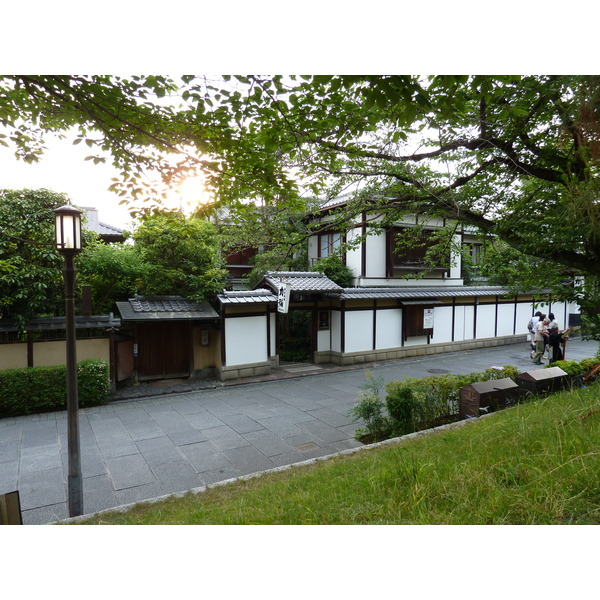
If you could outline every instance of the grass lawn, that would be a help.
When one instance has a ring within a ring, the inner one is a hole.
[[[209,489],[205,492],[138,506],[124,513],[110,512],[85,520],[84,524],[337,524],[341,525],[360,524],[600,524],[600,384],[589,387],[560,393],[504,410],[461,427],[371,448],[314,464]]]

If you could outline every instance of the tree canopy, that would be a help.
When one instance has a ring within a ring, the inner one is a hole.
[[[64,305],[63,281],[61,271],[63,261],[54,246],[54,209],[66,204],[66,196],[46,190],[0,190],[0,318],[11,319],[22,327],[29,318],[41,315],[54,314]]]
[[[146,278],[142,287],[143,294],[179,294],[200,302],[223,288],[227,273],[224,268],[217,231],[212,223],[197,217],[186,217],[178,212],[167,212],[144,218],[133,235],[135,252],[139,254],[146,266]]]
[[[600,276],[600,216],[598,167],[600,155],[600,78],[593,76],[446,76],[244,76],[215,79],[187,75],[176,81],[163,77],[4,77],[0,79],[0,121],[9,131],[10,142],[24,159],[37,158],[45,131],[63,133],[76,126],[79,138],[93,148],[110,152],[123,177],[114,187],[131,200],[144,196],[143,175],[156,166],[167,184],[197,169],[205,173],[208,187],[240,228],[245,222],[254,234],[264,212],[284,220],[287,209],[304,209],[306,197],[326,198],[349,192],[351,200],[338,217],[340,227],[365,209],[383,215],[385,225],[410,212],[460,220],[498,238],[524,255],[547,261],[567,279],[577,273],[586,275],[592,283]],[[272,240],[278,228],[269,231]]]

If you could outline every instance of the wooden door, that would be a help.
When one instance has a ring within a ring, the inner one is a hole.
[[[184,377],[190,377],[191,351],[191,324],[187,322],[169,321],[139,324],[136,329],[137,356],[138,380]]]

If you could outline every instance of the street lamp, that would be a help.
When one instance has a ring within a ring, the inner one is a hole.
[[[83,514],[83,497],[78,416],[78,399],[75,325],[74,306],[75,277],[74,256],[81,251],[81,211],[71,206],[67,205],[54,210],[55,216],[55,239],[57,251],[64,256],[63,274],[65,285],[66,330],[67,403],[68,429],[68,508],[70,517],[78,516]]]

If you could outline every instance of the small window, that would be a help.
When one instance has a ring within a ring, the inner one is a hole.
[[[325,233],[319,235],[319,258],[327,257],[336,252],[340,248],[341,244],[341,235],[338,231],[334,233]]]

